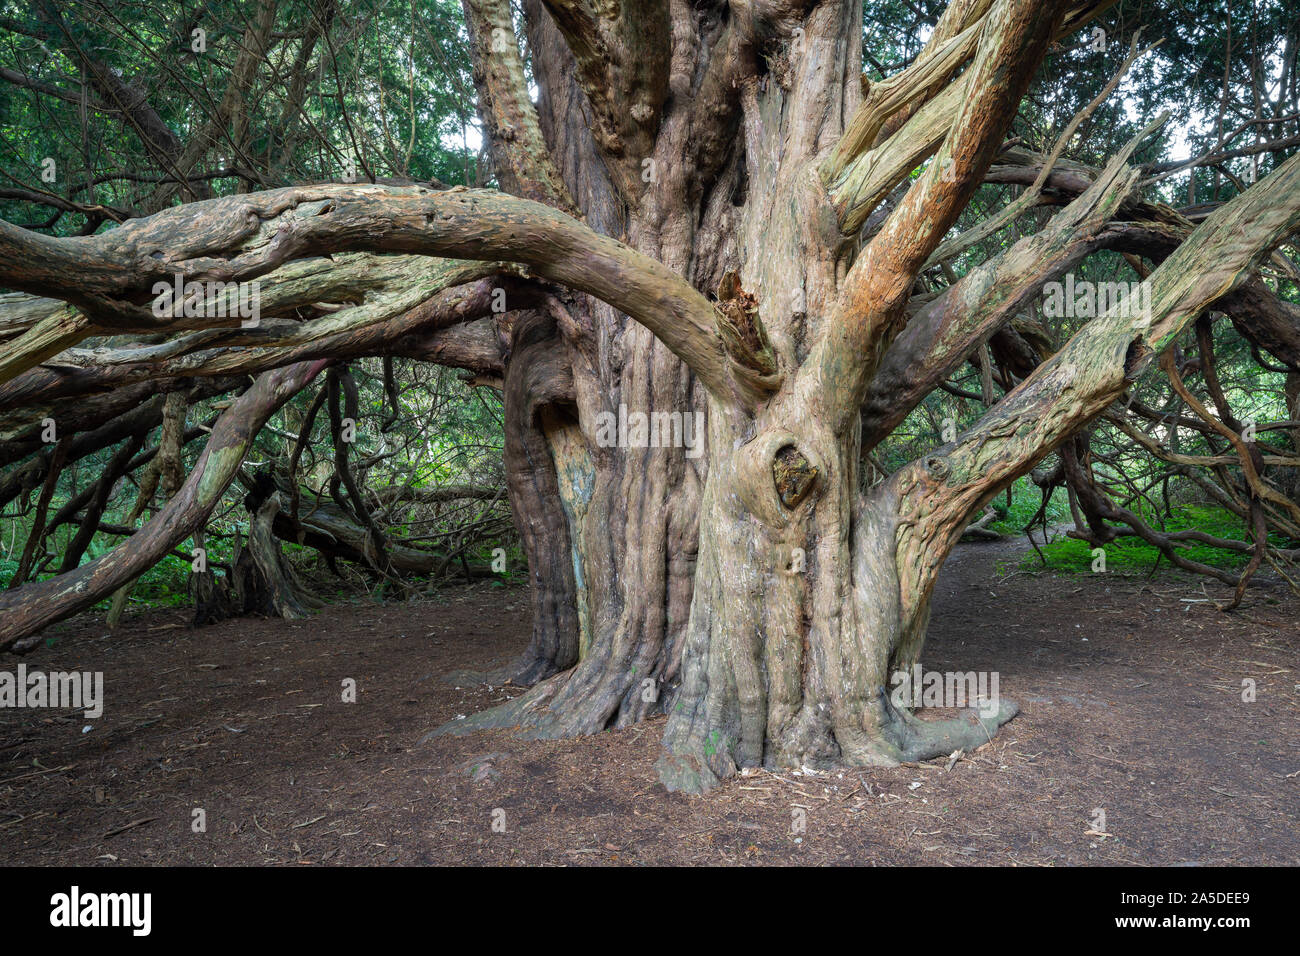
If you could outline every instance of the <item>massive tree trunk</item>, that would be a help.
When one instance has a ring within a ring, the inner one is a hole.
[[[681,692],[672,703],[661,774],[668,786],[696,790],[743,766],[861,765],[920,758],[985,741],[989,731],[980,724],[926,725],[926,733],[888,702],[889,674],[916,657],[924,634],[933,570],[899,565],[900,493],[893,481],[864,492],[860,483],[862,390],[898,319],[914,274],[905,263],[915,236],[879,233],[861,253],[847,240],[814,172],[819,157],[838,142],[857,102],[859,67],[851,23],[833,5],[814,10],[790,50],[787,75],[744,100],[750,198],[741,216],[740,272],[756,306],[785,382],[752,416],[712,409],[710,480],[705,491],[700,557]],[[1005,28],[1019,77],[1007,91],[990,82],[981,91],[997,143],[1055,21],[1045,12],[1027,17]],[[808,334],[810,329],[835,328],[845,296],[854,297],[867,314],[856,317],[864,336],[847,329],[843,343]],[[932,195],[930,215],[955,217],[957,201]],[[882,268],[864,275],[862,262],[848,274],[853,255],[879,255]],[[991,46],[985,59],[1006,69]],[[947,229],[927,226],[937,240]],[[1007,704],[997,722],[1015,713]]]
[[[566,341],[593,484],[580,519],[571,528],[576,574],[587,585],[581,660],[525,697],[450,728],[523,725],[539,736],[587,733],[669,711],[661,776],[669,786],[701,790],[744,765],[894,764],[980,745],[1017,709],[1008,699],[986,716],[922,722],[889,701],[890,675],[919,660],[936,573],[968,520],[1000,487],[993,478],[954,483],[947,457],[930,457],[871,490],[861,489],[862,436],[858,410],[903,319],[911,283],[985,171],[1040,57],[1067,17],[1065,5],[957,3],[946,13],[899,112],[861,106],[856,3],[784,4],[771,19],[722,18],[670,4],[676,23],[690,22],[698,44],[675,44],[667,69],[668,95],[636,76],[605,75],[599,86],[582,87],[584,69],[595,69],[601,31],[577,16],[578,5],[532,3],[528,8],[544,138],[572,200],[591,226],[668,265],[706,294],[719,290],[718,326],[732,389],[710,396],[692,380],[691,369],[642,328],[593,300],[570,301]],[[1134,178],[1121,161],[1107,170],[1047,236],[990,265],[988,280],[972,280],[943,308],[897,360],[913,387],[877,416],[873,446],[986,335],[1008,320],[1039,287],[1092,250],[1122,240],[1100,232],[1131,194]],[[597,448],[594,422],[621,405],[634,411],[707,410],[709,455],[693,463],[678,449]],[[940,155],[884,228],[865,215],[926,153]],[[497,159],[515,181],[551,182],[511,144],[500,144]],[[967,98],[937,96],[959,47],[973,62],[962,79],[946,88]],[[636,89],[643,97],[628,117],[605,109],[607,97]],[[899,132],[908,160],[889,170],[888,132]],[[1052,445],[1021,456],[1002,483],[1029,469]],[[655,14],[631,5],[645,36],[654,38]],[[647,65],[644,54],[618,61],[630,71]],[[634,120],[658,128],[652,146]],[[573,454],[568,432],[563,452],[553,443],[557,462]],[[504,93],[481,85],[485,100]]]
[[[700,43],[676,45],[665,75],[671,94],[632,116],[659,130],[646,152],[627,155],[638,129],[604,134],[624,147],[612,161],[580,116],[602,108],[585,96],[555,23],[534,3],[530,21],[546,143],[588,223],[668,265],[708,294],[726,284],[716,322],[732,346],[726,362],[735,390],[709,400],[687,367],[644,329],[592,300],[575,302],[573,327],[596,326],[599,334],[569,338],[575,394],[595,478],[580,524],[572,529],[578,574],[588,585],[582,661],[517,702],[457,724],[456,730],[523,723],[539,734],[575,734],[627,723],[665,707],[671,713],[663,773],[670,785],[698,789],[741,765],[895,761],[984,741],[989,730],[979,725],[945,726],[927,740],[882,698],[890,668],[920,652],[932,575],[901,582],[896,560],[899,495],[883,487],[865,499],[859,489],[860,432],[852,393],[840,391],[853,359],[838,355],[801,377],[800,366],[817,361],[815,332],[826,326],[858,247],[857,237],[844,230],[817,168],[836,145],[861,97],[856,3],[790,4],[786,17],[759,22],[673,8],[675,18],[688,18]],[[707,411],[709,455],[692,461],[681,448],[599,448],[593,427],[599,413],[619,411]],[[985,153],[997,141],[1055,21],[1021,13],[1020,30],[1003,27],[1019,68],[1018,87],[988,92],[990,130],[981,130]],[[900,272],[888,308],[904,302],[911,277]],[[962,204],[948,199],[950,218]]]

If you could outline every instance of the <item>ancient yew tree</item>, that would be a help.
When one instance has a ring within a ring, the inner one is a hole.
[[[1089,436],[1105,420],[1170,467],[1202,469],[1255,534],[1223,545],[1252,555],[1243,574],[1204,570],[1243,591],[1253,570],[1294,557],[1268,535],[1300,536],[1294,491],[1277,473],[1296,464],[1296,422],[1247,438],[1214,380],[1214,322],[1228,326],[1292,383],[1300,369],[1300,318],[1280,291],[1297,273],[1280,248],[1300,228],[1300,159],[1291,140],[1258,136],[1248,154],[1258,175],[1191,212],[1153,197],[1163,169],[1134,159],[1167,120],[1159,117],[1094,166],[1061,155],[1144,49],[1113,40],[1106,87],[1034,150],[1010,132],[1038,70],[1053,51],[1087,48],[1112,2],[955,0],[935,16],[916,55],[864,76],[861,0],[523,0],[463,0],[464,26],[493,188],[469,188],[360,171],[293,180],[244,120],[260,69],[307,62],[346,26],[346,7],[322,2],[277,33],[277,0],[257,0],[246,15],[223,95],[210,98],[211,119],[186,143],[50,7],[33,21],[82,58],[82,86],[157,163],[157,186],[141,210],[66,203],[89,220],[80,236],[0,222],[0,285],[17,292],[0,303],[0,402],[5,460],[31,494],[71,456],[110,447],[165,422],[161,392],[197,399],[234,390],[189,475],[175,475],[156,514],[108,554],[0,593],[0,647],[21,647],[49,623],[94,606],[198,533],[241,467],[252,437],[291,396],[327,377],[312,409],[340,423],[357,403],[347,361],[364,356],[400,357],[465,369],[503,391],[506,487],[528,561],[534,616],[532,644],[505,677],[532,689],[453,728],[512,727],[541,736],[586,734],[667,713],[660,776],[669,787],[700,791],[741,768],[895,764],[979,746],[1016,712],[1009,700],[989,719],[922,720],[889,700],[890,675],[921,659],[935,578],[958,539],[998,493],[1042,464],[1042,487],[1066,486],[1092,544],[1137,534],[1186,567],[1178,542],[1101,488],[1091,470]],[[1121,253],[1143,307],[1112,300],[1057,344],[1030,320],[1044,289],[1101,252]],[[872,455],[910,413],[970,363],[977,368],[984,411],[960,432],[934,435],[929,452],[883,475]],[[419,559],[385,538],[347,467],[334,485],[346,522],[314,533],[385,573]],[[1163,368],[1181,399],[1181,425],[1205,436],[1214,454],[1180,454],[1129,421],[1149,410],[1133,390]],[[622,413],[702,413],[707,424],[702,455],[679,443],[598,441],[598,424]],[[266,486],[253,509],[266,532],[258,567],[276,585],[273,534],[297,488]],[[1018,188],[1016,200],[963,229],[973,197],[989,182]],[[1206,401],[1191,393],[1181,344],[1198,341]],[[212,197],[210,168],[231,156],[239,192]],[[261,319],[242,323],[231,296],[256,281]],[[1293,34],[1274,106],[1295,101]],[[156,289],[201,282],[194,309]],[[25,73],[5,78],[38,96],[58,94]],[[278,611],[298,614],[290,582],[279,581]],[[1036,228],[995,241],[1028,213]],[[59,426],[56,444],[39,440],[44,420]],[[94,495],[79,518],[94,532]],[[94,437],[135,414],[135,425]]]

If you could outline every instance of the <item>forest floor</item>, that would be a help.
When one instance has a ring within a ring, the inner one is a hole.
[[[667,793],[655,780],[662,720],[579,740],[523,742],[502,731],[418,742],[426,731],[519,691],[445,682],[445,674],[505,663],[527,643],[530,610],[525,588],[487,583],[450,588],[416,604],[337,604],[308,621],[234,620],[195,631],[181,610],[142,613],[109,638],[98,615],[86,615],[50,629],[45,645],[0,669],[103,671],[106,708],[97,720],[54,710],[0,710],[0,864],[1021,864],[1295,864],[1300,862],[1300,601],[1281,589],[1252,588],[1242,609],[1225,615],[1211,601],[1227,589],[1182,576],[1039,575],[1015,571],[1024,542],[960,545],[939,579],[925,664],[928,670],[998,670],[1001,691],[1023,709],[988,745],[955,761],[828,773],[758,772],[732,779],[704,797]],[[341,702],[343,680],[356,680],[357,703]],[[1256,701],[1242,702],[1245,678],[1256,681]],[[196,809],[203,811],[206,832],[195,832]]]

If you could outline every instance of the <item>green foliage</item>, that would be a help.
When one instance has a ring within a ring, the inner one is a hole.
[[[1245,541],[1249,539],[1243,522],[1236,516],[1222,508],[1192,505],[1176,506],[1165,524],[1165,531],[1197,530],[1220,538]],[[1094,561],[1092,545],[1080,540],[1062,536],[1041,548],[1046,566],[1035,552],[1026,553],[1019,566],[1026,570],[1048,570],[1060,573],[1089,573]],[[1159,565],[1166,568],[1172,567],[1158,549],[1135,537],[1117,538],[1105,546],[1106,564],[1108,572],[1127,573],[1149,573]],[[1214,567],[1232,571],[1238,570],[1248,562],[1249,554],[1223,550],[1196,542],[1184,542],[1177,546],[1180,554],[1187,559]],[[1284,545],[1282,540],[1276,539],[1275,544]]]
[[[0,158],[11,182],[81,203],[139,212],[150,204],[160,178],[176,174],[175,159],[160,158],[167,151],[116,115],[108,95],[91,82],[85,115],[77,88],[84,78],[83,56],[106,68],[147,105],[182,147],[207,134],[214,145],[190,172],[201,174],[234,166],[242,177],[206,177],[203,188],[215,195],[234,193],[244,178],[260,189],[305,182],[340,181],[351,163],[360,179],[391,177],[481,186],[485,178],[478,156],[479,133],[467,36],[459,1],[420,0],[407,4],[378,3],[373,0],[285,0],[278,5],[267,61],[282,77],[268,82],[264,66],[249,91],[246,133],[237,141],[231,139],[230,120],[215,117],[257,6],[236,0],[216,0],[198,6],[173,0],[103,4],[30,4],[0,1],[0,62],[29,82],[0,81]],[[112,224],[106,217],[36,206],[25,198],[0,197],[0,218],[65,235]],[[42,180],[43,160],[55,160],[55,180]],[[203,30],[204,51],[196,52],[192,30]],[[170,201],[204,198],[176,190]]]
[[[1022,476],[1012,484],[1011,505],[1007,506],[1006,493],[999,494],[990,504],[998,514],[997,518],[985,527],[1002,534],[1021,535],[1029,521],[1036,515],[1042,503],[1041,491],[1026,477]],[[1057,488],[1048,505],[1046,519],[1049,527],[1070,518],[1065,489]]]
[[[141,577],[132,593],[132,599],[153,606],[181,606],[188,603],[187,584],[191,568],[190,562],[170,553]]]
[[[13,556],[0,555],[0,588],[4,588],[8,586],[14,575],[18,570],[19,562],[17,558]]]

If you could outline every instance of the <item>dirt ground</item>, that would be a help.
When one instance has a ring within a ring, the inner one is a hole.
[[[1207,599],[1227,592],[1190,578],[1008,574],[1019,544],[960,545],[939,581],[925,665],[930,670],[997,670],[1002,694],[1019,701],[1023,712],[982,749],[956,760],[843,773],[752,772],[704,796],[668,794],[653,775],[663,721],[578,740],[522,743],[503,731],[417,743],[426,731],[518,692],[444,682],[451,672],[503,663],[526,644],[529,619],[527,591],[483,583],[406,605],[338,605],[308,621],[234,620],[195,631],[181,611],[148,612],[108,637],[99,616],[84,616],[47,631],[51,640],[21,661],[30,669],[104,671],[106,706],[98,720],[65,711],[0,710],[0,864],[1021,864],[1295,864],[1300,861],[1300,623],[1300,601],[1281,590],[1252,589],[1242,610],[1224,615]],[[342,702],[342,681],[356,680],[357,703]],[[1244,678],[1256,681],[1257,700],[1242,702]],[[195,809],[204,811],[206,831],[194,833]]]

